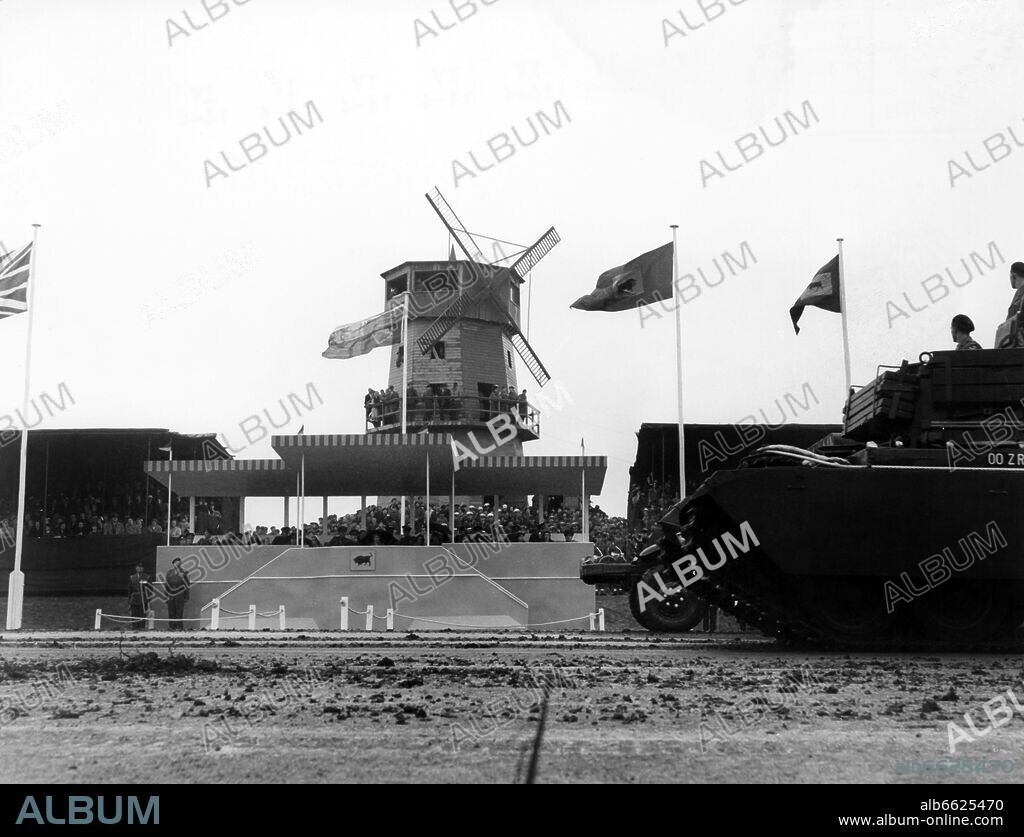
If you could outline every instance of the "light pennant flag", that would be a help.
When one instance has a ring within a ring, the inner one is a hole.
[[[392,346],[401,340],[402,309],[397,306],[372,317],[357,322],[339,326],[330,334],[327,349],[322,353],[323,357],[333,359],[348,359],[364,355],[381,346]]]
[[[7,263],[0,262],[0,319],[26,312],[28,305],[27,299],[32,247],[31,243],[15,253]]]

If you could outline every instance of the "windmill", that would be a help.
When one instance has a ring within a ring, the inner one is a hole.
[[[508,281],[521,285],[525,281],[523,276],[535,267],[560,240],[554,227],[550,227],[536,242],[524,250],[508,268],[497,268],[486,260],[475,241],[448,202],[436,187],[425,196],[453,238],[468,258],[474,281],[448,307],[443,310],[417,340],[417,346],[424,355],[430,354],[433,348],[459,321],[471,307],[489,299],[502,320],[501,326],[514,348],[538,383],[542,388],[550,379],[550,375],[522,332],[509,307],[508,300],[499,293]]]

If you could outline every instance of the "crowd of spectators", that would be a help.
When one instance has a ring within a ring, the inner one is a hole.
[[[165,489],[156,495],[145,493],[142,481],[109,485],[101,481],[94,484],[88,483],[66,490],[56,490],[44,499],[30,495],[26,501],[25,528],[28,537],[78,537],[90,535],[135,535],[147,532],[164,532],[162,522],[167,520],[167,502]],[[0,524],[11,531],[16,531],[17,512],[16,502],[9,498],[0,499]],[[180,503],[180,498],[175,498],[176,506]]]
[[[672,506],[679,502],[679,493],[675,483],[668,481],[661,483],[650,477],[641,485],[636,485],[631,488],[627,513],[629,528],[637,539],[649,540],[657,534],[658,524]]]
[[[447,503],[430,505],[430,543],[489,542],[562,542],[582,539],[582,516],[579,508],[569,508],[553,500],[541,521],[535,509],[528,506],[480,504],[457,504],[453,511]],[[426,507],[421,497],[415,497],[407,508],[406,523],[402,526],[400,502],[396,499],[382,505],[367,505],[365,523],[361,512],[337,515],[306,524],[303,528],[304,543],[308,546],[366,545],[424,545],[426,541]],[[624,518],[610,518],[598,505],[590,508],[590,537],[602,554],[623,553],[628,537]],[[288,527],[247,526],[242,536],[227,535],[246,544],[286,544],[298,542],[298,530]]]
[[[514,421],[526,424],[530,411],[526,390],[517,393],[513,387],[500,387],[494,384],[488,396],[464,395],[457,381],[450,386],[422,385],[420,391],[412,381],[406,391],[407,403],[407,422],[415,424],[443,421],[455,422],[465,419],[486,421],[502,413],[508,413]],[[401,421],[402,400],[399,392],[390,384],[385,390],[369,389],[364,398],[367,425],[374,427],[396,424]]]

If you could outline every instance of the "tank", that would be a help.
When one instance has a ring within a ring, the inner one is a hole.
[[[1013,640],[1024,611],[1024,349],[931,352],[898,367],[879,367],[875,382],[850,392],[845,408],[843,433],[826,437],[808,449],[775,445],[759,448],[733,469],[716,472],[661,520],[662,536],[627,564],[584,563],[580,577],[587,582],[628,584],[631,608],[640,623],[653,630],[686,631],[699,622],[709,602],[770,636],[818,644],[865,647],[904,645],[957,646]]]

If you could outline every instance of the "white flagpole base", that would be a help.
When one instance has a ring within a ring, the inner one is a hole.
[[[11,572],[9,576],[6,623],[6,630],[20,630],[22,626],[24,587],[25,576],[23,572],[19,570]]]

